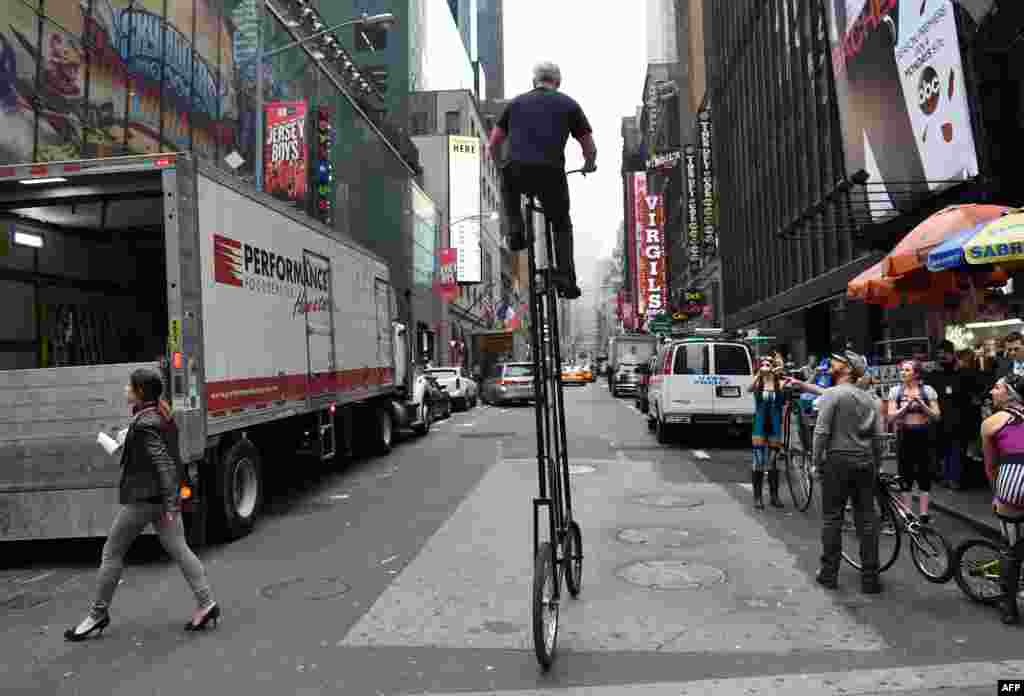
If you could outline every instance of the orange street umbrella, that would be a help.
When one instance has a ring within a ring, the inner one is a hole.
[[[883,262],[880,261],[865,270],[849,282],[847,288],[847,296],[856,299],[864,299],[868,296],[870,288],[870,282],[873,280],[880,280],[883,276]]]
[[[978,204],[968,204],[957,206],[950,206],[932,215],[916,227],[903,238],[883,260],[884,275],[892,277],[901,276],[926,266],[928,255],[934,248],[950,237],[972,227],[994,220],[1008,213],[1012,209],[1005,206]]]

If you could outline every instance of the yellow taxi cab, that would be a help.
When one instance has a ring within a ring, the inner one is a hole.
[[[581,367],[580,373],[584,381],[589,382],[594,382],[594,376],[592,370],[589,366]]]
[[[562,370],[562,380],[563,384],[574,384],[583,385],[587,383],[582,370],[576,366],[565,366]]]

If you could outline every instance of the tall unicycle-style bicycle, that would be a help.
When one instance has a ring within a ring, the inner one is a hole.
[[[527,248],[530,279],[530,338],[534,373],[539,495],[533,501],[533,548],[534,566],[532,592],[532,625],[535,653],[542,669],[547,670],[553,662],[556,648],[563,577],[569,593],[574,598],[580,594],[582,583],[582,538],[579,524],[573,519],[559,340],[558,299],[552,276],[553,243],[551,222],[544,217],[544,239],[537,240],[534,214],[544,214],[532,195],[525,198]],[[547,511],[546,540],[542,541],[542,508]]]

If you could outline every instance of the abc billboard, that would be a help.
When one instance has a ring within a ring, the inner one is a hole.
[[[863,170],[869,175],[867,193],[862,201],[875,221],[915,209],[921,198],[978,174],[978,161],[965,85],[954,4],[951,0],[829,0],[830,39],[848,174]]]

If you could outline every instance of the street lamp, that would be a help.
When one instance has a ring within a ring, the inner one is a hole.
[[[262,53],[263,60],[284,51],[335,31],[341,28],[358,24],[366,26],[377,26],[386,31],[393,27],[397,20],[393,13],[387,12],[373,15],[363,14],[360,18],[346,21],[316,32],[308,36],[272,50]]]

